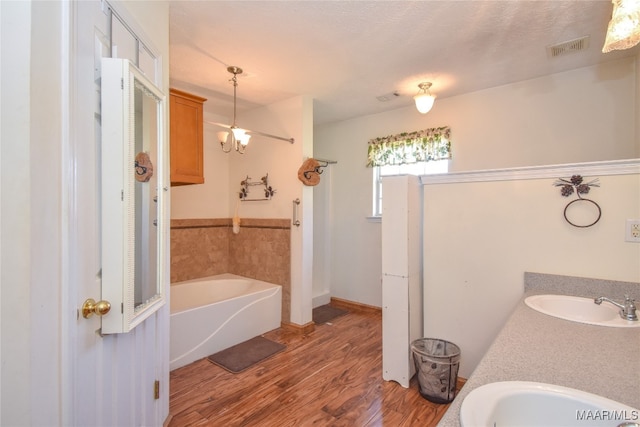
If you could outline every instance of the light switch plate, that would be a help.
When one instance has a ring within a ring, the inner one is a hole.
[[[625,236],[625,242],[633,242],[640,243],[640,219],[626,219]]]

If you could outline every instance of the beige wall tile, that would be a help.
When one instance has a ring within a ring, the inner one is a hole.
[[[283,287],[282,320],[288,322],[290,318],[291,263],[290,256],[290,219],[262,219],[242,218],[239,235],[231,232],[231,219],[191,219],[171,220],[171,283],[225,273],[235,274],[280,285]]]

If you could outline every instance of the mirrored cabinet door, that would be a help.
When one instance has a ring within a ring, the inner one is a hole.
[[[102,333],[117,333],[128,332],[161,307],[165,302],[166,278],[162,266],[166,251],[167,174],[165,167],[167,156],[167,144],[164,137],[165,97],[143,74],[126,59],[104,58],[102,62],[101,108],[102,128],[102,186],[102,300],[110,302],[112,309],[102,317]]]

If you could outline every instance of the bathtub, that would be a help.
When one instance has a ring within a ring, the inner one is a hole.
[[[170,371],[279,327],[281,322],[282,286],[231,274],[222,274],[171,284],[170,307]]]

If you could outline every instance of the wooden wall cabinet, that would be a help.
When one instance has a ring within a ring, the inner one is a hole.
[[[204,184],[203,157],[203,104],[207,99],[174,89],[170,89],[170,175],[171,185]]]

